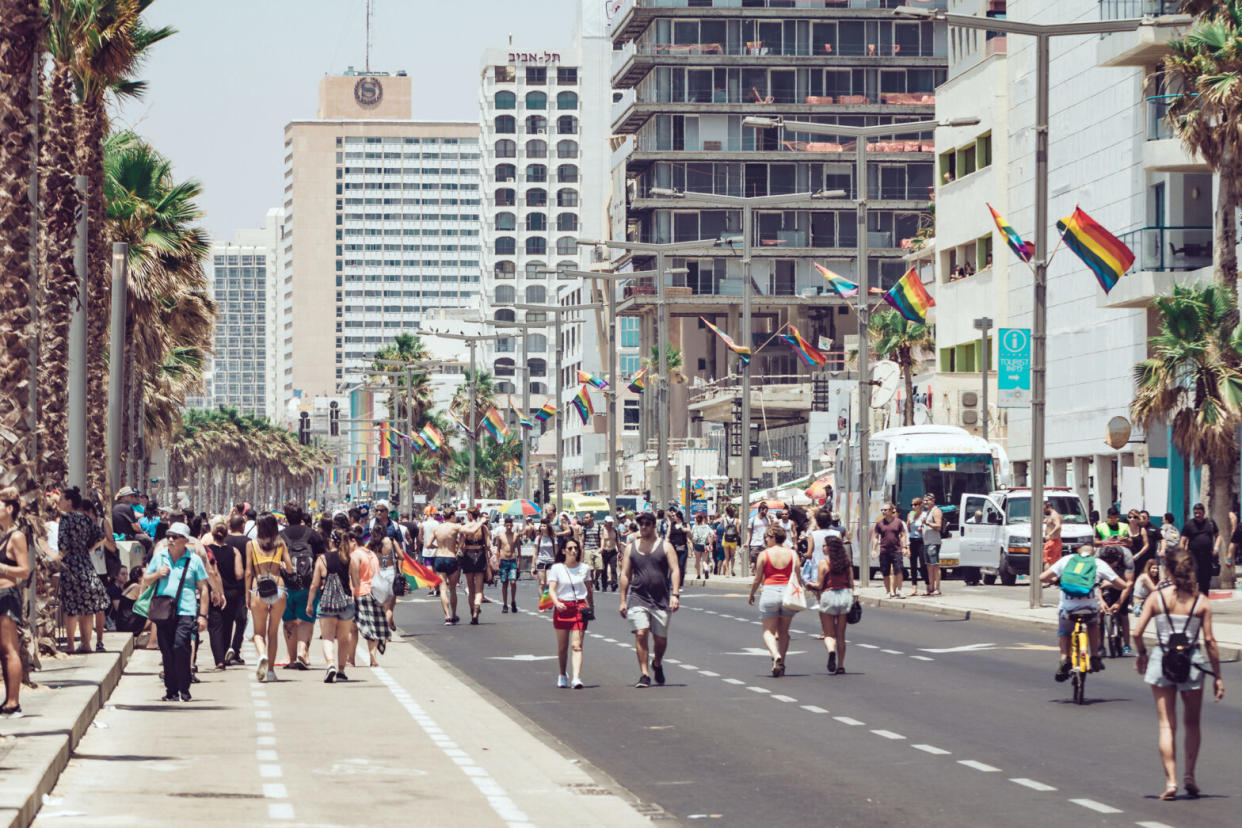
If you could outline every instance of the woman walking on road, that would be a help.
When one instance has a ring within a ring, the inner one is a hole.
[[[1175,741],[1176,731],[1176,697],[1181,695],[1185,728],[1185,757],[1184,788],[1189,798],[1198,798],[1201,793],[1194,776],[1201,739],[1200,723],[1203,695],[1204,649],[1214,677],[1214,699],[1219,702],[1224,694],[1217,644],[1212,629],[1210,604],[1198,591],[1195,559],[1186,550],[1169,550],[1168,571],[1173,583],[1157,590],[1147,598],[1134,635],[1136,654],[1135,668],[1152,688],[1158,716],[1158,746],[1166,778],[1166,786],[1159,798],[1163,800],[1174,800],[1177,790]],[[1190,648],[1188,669],[1178,672],[1165,654],[1182,642]],[[1154,616],[1156,623],[1158,643],[1149,656],[1142,633]],[[1183,635],[1185,642],[1176,640]]]
[[[574,689],[580,689],[584,686],[580,677],[583,655],[583,642],[588,622],[582,616],[583,608],[593,609],[593,593],[590,569],[582,561],[582,548],[576,539],[571,539],[566,542],[562,561],[554,564],[548,572],[548,589],[554,605],[553,621],[557,639],[559,671],[557,681],[558,688],[570,686]],[[567,676],[567,655],[571,646],[573,677],[571,682]]]
[[[318,617],[324,656],[327,666],[324,683],[334,683],[339,676],[337,642],[343,627],[353,622],[356,609],[351,595],[358,589],[358,566],[351,560],[352,539],[347,529],[333,529],[329,535],[331,550],[316,560],[306,606],[306,617]]]
[[[382,582],[377,581],[380,569],[378,553],[383,547],[385,538],[373,535],[365,546],[358,546],[355,553],[357,560],[357,583],[354,591],[356,616],[355,620],[359,633],[367,642],[371,667],[377,666],[377,655],[383,653],[391,636],[382,600],[385,596],[376,594],[376,589]]]
[[[790,641],[789,629],[795,613],[783,607],[784,590],[791,580],[799,581],[795,551],[783,545],[788,537],[780,525],[772,525],[765,531],[764,540],[767,546],[759,555],[755,562],[755,574],[750,590],[749,603],[754,606],[756,593],[762,585],[759,601],[760,618],[763,626],[763,640],[772,658],[771,675],[777,678],[785,673],[785,659]]]
[[[259,658],[255,674],[260,682],[275,681],[274,665],[279,645],[279,629],[287,597],[283,576],[294,569],[287,549],[279,536],[279,526],[275,515],[265,513],[259,517],[256,523],[257,538],[248,543],[244,578],[250,597],[250,607],[253,618],[253,640]]]
[[[60,596],[65,617],[67,651],[73,652],[75,626],[82,643],[77,653],[90,653],[90,632],[93,623],[96,635],[95,652],[103,652],[104,614],[110,605],[106,587],[99,577],[91,560],[91,551],[104,540],[101,530],[84,512],[85,502],[78,487],[72,487],[63,492],[57,505],[62,514],[59,522],[58,541],[60,556],[65,568],[60,577]]]
[[[204,542],[209,574],[218,575],[221,586],[221,594],[212,598],[208,619],[208,638],[217,670],[224,670],[229,662],[229,650],[239,605],[244,606],[244,566],[242,556],[235,547],[227,542],[228,530],[222,518],[212,524],[208,542]]]
[[[10,486],[0,489],[0,658],[2,662],[6,695],[4,705],[0,709],[0,718],[16,718],[22,715],[19,699],[22,675],[18,627],[22,619],[22,595],[21,584],[29,577],[31,570],[26,531],[18,527],[17,520],[21,512],[20,495],[15,487]]]
[[[820,596],[818,608],[827,652],[827,671],[829,675],[845,673],[844,660],[846,647],[845,634],[848,614],[854,599],[853,568],[841,538],[829,535],[824,541],[826,556],[820,559],[817,571],[817,586]]]
[[[550,520],[544,520],[538,526],[535,538],[535,553],[532,563],[532,576],[537,576],[541,590],[547,586],[547,572],[555,562],[557,540]]]

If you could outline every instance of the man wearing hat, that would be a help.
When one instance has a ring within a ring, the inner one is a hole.
[[[142,528],[133,509],[134,504],[138,503],[141,493],[135,488],[131,486],[124,486],[117,491],[112,512],[112,524],[114,533],[121,535],[123,540],[130,541],[135,541],[141,544],[144,550],[144,560],[149,560],[151,556],[153,547],[153,540]]]

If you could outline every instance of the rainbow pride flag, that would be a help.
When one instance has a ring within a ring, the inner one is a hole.
[[[510,435],[510,430],[497,410],[491,406],[484,416],[482,422],[482,426],[489,431],[497,442],[501,442]]]
[[[414,450],[420,452],[423,450],[428,448],[428,444],[418,432],[411,433],[410,440],[411,444]]]
[[[431,589],[439,586],[442,582],[442,578],[430,569],[403,552],[403,558],[401,564],[401,572],[412,589]]]
[[[433,424],[427,423],[419,433],[432,450],[439,450],[443,444],[443,436]]]
[[[584,425],[588,422],[589,418],[594,412],[586,384],[580,387],[578,394],[573,398],[572,403],[577,410]]]
[[[1029,263],[1033,257],[1034,251],[1033,243],[1023,241],[1014,228],[1006,222],[1004,218],[989,204],[986,204],[998,229],[1005,238],[1007,244],[1014,253],[1023,261]]]
[[[1135,258],[1133,253],[1125,244],[1096,222],[1077,206],[1072,215],[1057,221],[1057,227],[1062,233],[1062,240],[1092,271],[1107,294],[1114,287],[1121,276],[1133,265]]]
[[[782,334],[779,338],[792,346],[797,353],[800,360],[808,367],[824,365],[827,361],[827,357],[799,335],[796,326],[789,325],[790,334]]]
[[[648,372],[648,368],[640,368],[632,377],[627,387],[630,392],[642,394],[645,388],[645,379]]]
[[[533,421],[526,417],[515,407],[511,395],[508,399],[509,407],[514,413],[521,428],[527,429],[531,429],[534,425]]]
[[[841,298],[849,298],[857,296],[859,292],[859,286],[852,282],[820,265],[815,263],[815,267],[824,277],[837,296]]]
[[[541,421],[545,421],[557,415],[557,408],[549,402],[544,404],[541,408],[535,415],[535,419]]]
[[[547,587],[544,587],[540,595],[538,606],[538,612],[546,611],[554,607],[554,603]]]
[[[719,337],[724,344],[731,350],[739,356],[743,365],[748,365],[751,357],[751,348],[747,346],[737,345],[730,336],[708,321],[704,317],[699,317],[702,322]]]
[[[933,298],[928,294],[916,270],[912,267],[884,296],[885,301],[907,320],[920,324],[925,324],[927,311],[935,305]]]
[[[608,385],[607,381],[599,377],[579,369],[577,373],[579,383],[583,383],[588,384],[597,389],[605,389]]]

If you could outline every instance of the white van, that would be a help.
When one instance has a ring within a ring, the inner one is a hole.
[[[983,567],[983,579],[986,584],[994,584],[998,578],[1006,586],[1014,585],[1019,574],[1031,574],[1031,495],[1029,487],[1021,487],[996,491],[989,494],[971,494],[963,498],[962,542],[970,548],[972,557],[989,559],[989,565]],[[1062,516],[1062,555],[1067,555],[1092,544],[1093,528],[1080,498],[1074,490],[1064,487],[1046,487],[1043,500]],[[1042,549],[1036,549],[1036,557],[1042,556]]]

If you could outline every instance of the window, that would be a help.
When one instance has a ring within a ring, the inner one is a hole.
[[[495,219],[496,230],[516,230],[516,214],[509,212],[501,212],[496,214]]]
[[[527,335],[527,346],[528,352],[533,352],[538,353],[547,351],[547,337],[543,334],[532,333]]]
[[[578,119],[574,116],[562,116],[557,119],[557,134],[577,134],[578,130]]]
[[[641,409],[639,400],[629,399],[623,401],[623,429],[632,431],[638,430],[640,423],[640,417]]]
[[[978,166],[981,169],[990,166],[992,162],[992,137],[990,131],[981,136],[976,141],[976,154]]]
[[[494,99],[495,110],[511,110],[516,109],[516,95],[510,91],[500,91],[495,94]]]
[[[547,120],[544,116],[538,115],[533,115],[526,118],[525,124],[527,134],[546,134],[547,128]]]
[[[515,158],[517,153],[516,148],[516,144],[513,140],[503,139],[495,142],[495,155],[499,158]]]
[[[547,251],[547,241],[543,236],[529,237],[525,240],[525,251],[527,255],[546,255]]]
[[[516,69],[512,66],[496,66],[494,69],[494,81],[498,83],[511,83],[516,81]]]
[[[494,249],[496,255],[514,255],[516,251],[516,242],[514,237],[510,236],[500,236],[495,240]]]
[[[577,190],[570,188],[561,188],[557,194],[557,207],[577,207],[579,203],[578,194]]]
[[[496,286],[495,293],[495,303],[499,305],[513,304],[516,300],[516,296],[515,287],[508,285]]]
[[[577,269],[578,263],[575,261],[562,260],[557,263],[556,268],[558,274],[558,278],[569,278],[562,275],[565,271]]]
[[[531,164],[526,167],[526,182],[538,182],[536,183],[546,182],[547,178],[547,169],[546,165],[540,164]]]
[[[558,142],[557,147],[557,152],[558,158],[570,159],[578,157],[578,145],[576,141],[568,140],[563,140]]]
[[[516,317],[515,311],[511,309],[500,309],[495,312],[494,317],[495,320],[501,322],[511,322],[515,321]]]
[[[561,183],[577,183],[579,174],[577,165],[572,164],[560,164],[557,169],[557,181]]]
[[[495,170],[495,180],[498,182],[510,182],[516,180],[516,169],[515,165],[505,163],[496,165]]]
[[[527,67],[525,81],[527,85],[542,85],[547,83],[547,71],[545,67]]]
[[[576,85],[578,82],[578,71],[576,67],[558,67],[557,72],[557,81],[558,85]]]
[[[527,93],[525,100],[525,105],[528,110],[547,110],[547,97],[546,93],[539,91],[532,91]]]
[[[516,120],[513,116],[507,115],[503,115],[495,117],[494,124],[494,129],[497,134],[514,134],[516,131]]]
[[[526,191],[526,207],[543,207],[547,205],[547,191],[541,188],[532,188]]]
[[[494,266],[494,277],[498,279],[514,279],[516,275],[516,267],[514,262],[510,261],[498,261]]]
[[[564,91],[557,94],[557,110],[578,110],[578,95],[571,91]]]
[[[545,383],[537,382],[531,382],[529,386],[531,394],[544,394],[548,393]]]
[[[541,285],[531,285],[526,287],[525,292],[525,303],[530,304],[545,304],[547,301],[547,290],[545,286]]]
[[[495,360],[494,365],[494,372],[496,377],[510,377],[514,376],[515,370],[515,363],[513,358],[506,357],[502,357]],[[508,340],[510,343],[510,348],[506,352],[512,352],[512,340]],[[502,350],[498,347],[498,352]]]
[[[557,230],[563,232],[572,232],[578,230],[578,216],[574,213],[560,213],[557,217]]]
[[[530,261],[526,264],[525,275],[526,279],[544,279],[546,274],[539,272],[547,268],[546,263],[539,261]]]
[[[572,255],[576,252],[577,246],[575,237],[562,237],[557,240],[556,247],[556,251],[557,255]]]
[[[511,188],[496,188],[494,198],[496,207],[507,206],[516,206],[516,191]]]
[[[620,318],[620,346],[624,348],[635,348],[639,347],[639,326],[640,320],[636,317],[625,316]],[[630,373],[623,370],[622,373]]]
[[[547,365],[546,360],[539,358],[533,358],[528,361],[528,375],[531,377],[545,377],[547,373]],[[529,321],[529,313],[528,318]]]
[[[525,227],[528,232],[541,232],[547,230],[547,219],[546,214],[539,212],[534,212],[526,214]]]
[[[543,158],[547,156],[547,145],[545,141],[536,139],[527,142],[526,147],[526,154],[528,158]]]

